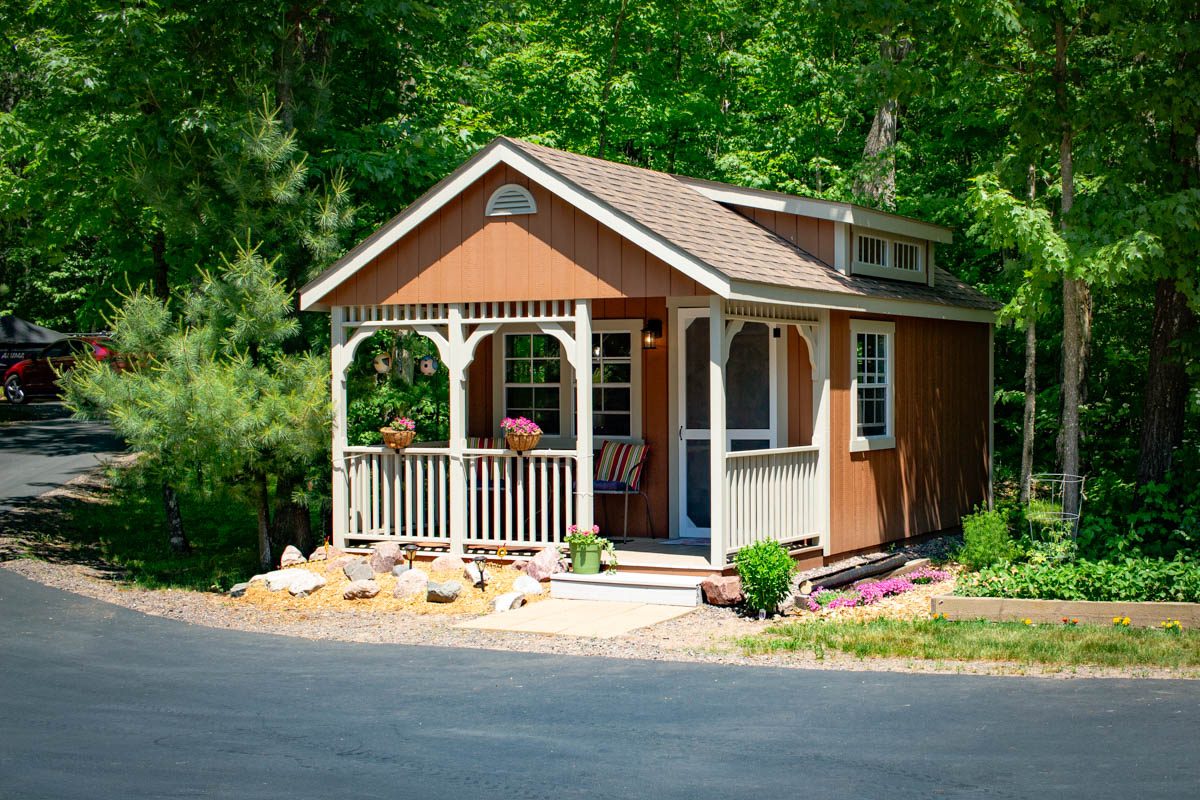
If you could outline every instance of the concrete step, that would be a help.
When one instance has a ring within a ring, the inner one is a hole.
[[[693,607],[702,603],[700,583],[704,580],[704,576],[619,572],[615,574],[602,573],[594,575],[584,575],[572,573],[562,573],[551,576],[551,598],[624,602]]]

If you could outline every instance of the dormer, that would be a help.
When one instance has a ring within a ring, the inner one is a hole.
[[[926,240],[872,228],[849,226],[851,239],[849,251],[849,269],[851,274],[921,283],[929,283],[932,243]]]

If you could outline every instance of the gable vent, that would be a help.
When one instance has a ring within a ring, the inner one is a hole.
[[[517,184],[507,184],[494,191],[487,203],[485,212],[487,216],[500,216],[533,214],[537,212],[536,201],[527,189]]]

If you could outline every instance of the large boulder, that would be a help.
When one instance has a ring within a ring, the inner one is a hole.
[[[493,608],[495,612],[502,612],[522,607],[526,603],[525,596],[520,592],[515,591],[500,595],[494,600]]]
[[[288,587],[288,592],[294,596],[305,597],[320,588],[326,585],[326,579],[322,576],[307,570],[291,570],[297,574]]]
[[[385,574],[390,572],[395,565],[401,558],[400,546],[394,542],[383,542],[375,545],[372,549],[372,554],[368,560],[375,574]]]
[[[299,572],[299,570],[283,569],[268,572],[260,576],[254,576],[251,580],[251,584],[260,580],[265,581],[269,591],[279,591],[288,588]]]
[[[429,582],[427,586],[427,593],[426,598],[428,602],[437,603],[452,603],[458,598],[463,588],[460,582],[454,581],[450,581],[443,583]]]
[[[365,559],[355,558],[343,567],[343,572],[348,580],[352,582],[360,581],[373,580],[375,575],[375,571]]]
[[[512,589],[524,595],[539,595],[544,592],[544,588],[540,582],[526,574],[520,576],[514,581]]]
[[[374,597],[379,593],[380,589],[379,585],[373,580],[369,579],[365,580],[356,580],[345,586],[343,592],[343,598],[347,600],[369,599]]]
[[[284,550],[281,557],[280,566],[282,567],[295,566],[303,564],[307,561],[299,549],[292,545],[288,545]]]
[[[444,554],[434,559],[430,567],[431,571],[436,572],[460,572],[466,567],[466,563],[459,556],[448,554]]]
[[[701,584],[705,599],[709,604],[719,606],[733,606],[742,601],[741,579],[737,576],[713,576],[704,580]]]
[[[393,592],[393,596],[399,599],[409,599],[427,594],[428,576],[423,570],[413,568],[397,577],[396,586]]]
[[[548,579],[551,575],[565,571],[565,566],[561,555],[555,545],[544,548],[525,565],[525,574],[536,581]]]
[[[323,561],[330,561],[345,556],[344,551],[332,545],[319,545],[308,557],[308,562]]]

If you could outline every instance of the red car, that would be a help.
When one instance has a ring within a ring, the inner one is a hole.
[[[54,397],[59,395],[58,375],[74,366],[77,358],[89,356],[98,360],[107,360],[114,357],[107,340],[97,338],[66,338],[48,345],[34,357],[15,363],[5,372],[3,380],[4,394],[8,401],[15,404],[21,404],[36,396]]]

